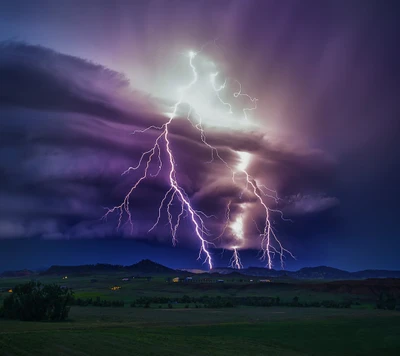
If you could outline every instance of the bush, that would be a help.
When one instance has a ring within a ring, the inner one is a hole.
[[[299,306],[299,298],[300,297],[296,296],[292,299],[292,306]]]
[[[386,309],[391,310],[395,310],[396,306],[396,298],[393,296],[391,295],[387,297],[386,304]]]
[[[103,300],[99,297],[96,297],[95,301],[91,298],[85,299],[78,298],[73,300],[72,303],[73,305],[84,306],[92,305],[98,307],[124,307],[125,303],[123,300]],[[132,305],[130,306],[136,306],[134,302],[130,304]]]
[[[191,302],[191,298],[189,296],[185,295],[181,298],[180,302],[186,304],[187,304]]]
[[[114,307],[124,307],[124,303],[125,304],[123,300],[115,300],[111,302],[111,306]]]
[[[39,282],[32,281],[24,284],[18,285],[13,289],[13,293],[6,297],[3,302],[3,316],[6,318],[23,320],[24,321],[33,321],[48,320],[55,321],[64,320],[67,318],[73,298],[73,292],[67,288],[62,288],[58,285],[52,284],[43,285]]]
[[[397,302],[395,297],[391,294],[388,294],[381,292],[379,298],[376,303],[376,307],[377,309],[381,309],[394,310],[396,307]]]

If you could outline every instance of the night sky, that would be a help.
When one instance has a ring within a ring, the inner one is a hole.
[[[137,165],[143,152],[150,149],[160,132],[154,129],[133,136],[132,131],[163,125],[179,96],[178,91],[193,79],[188,53],[194,51],[198,82],[187,102],[203,116],[207,142],[217,149],[224,162],[218,159],[210,164],[211,150],[201,140],[200,132],[195,127],[196,114],[187,119],[189,105],[182,105],[170,127],[170,139],[176,165],[176,178],[193,208],[215,217],[203,218],[211,236],[206,236],[215,266],[228,266],[233,246],[238,246],[243,266],[266,266],[259,258],[260,238],[257,227],[262,230],[265,217],[251,189],[243,190],[243,175],[234,183],[228,167],[241,167],[240,151],[252,156],[245,168],[257,184],[276,191],[280,200],[262,197],[271,209],[281,211],[285,219],[271,210],[271,224],[283,246],[295,255],[296,261],[286,254],[286,269],[296,269],[306,266],[327,265],[352,271],[371,268],[400,269],[400,228],[397,217],[400,193],[400,161],[399,136],[400,130],[399,9],[396,1],[295,0],[279,1],[257,0],[217,1],[39,1],[1,1],[0,6],[0,270],[44,267],[54,264],[77,264],[105,262],[129,265],[147,257],[171,267],[208,267],[197,260],[200,245],[187,208],[181,218],[176,247],[172,246],[167,210],[162,210],[159,226],[148,233],[157,218],[159,205],[169,188],[167,151],[160,151],[163,166],[157,177],[149,176],[131,196],[128,207],[134,224],[131,230],[125,213],[118,231],[118,213],[109,214],[106,221],[101,219],[108,209],[121,204],[125,195],[142,175],[144,167],[121,175],[126,169]],[[232,100],[232,120],[225,119],[227,106],[218,100],[208,78],[217,71],[218,86],[226,85],[221,94],[222,100]],[[243,238],[239,238],[230,227],[217,239],[226,224],[227,205],[230,201],[230,223],[243,219]],[[257,110],[247,112],[250,124],[243,124],[244,108],[250,108],[256,96]],[[181,206],[176,196],[170,211],[176,220]],[[149,169],[153,175],[158,171],[159,161],[155,158]],[[240,86],[246,95],[234,97]],[[280,268],[279,257],[275,257],[274,268]]]

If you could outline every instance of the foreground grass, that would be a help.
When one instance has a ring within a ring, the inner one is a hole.
[[[398,355],[400,348],[400,313],[383,311],[339,310],[319,308],[315,309],[289,308],[242,308],[214,310],[202,309],[153,309],[74,307],[71,312],[71,320],[64,323],[36,323],[0,320],[0,355],[172,355]]]

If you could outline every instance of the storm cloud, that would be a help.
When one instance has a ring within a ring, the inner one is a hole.
[[[83,59],[59,53],[47,48],[6,41],[0,45],[0,174],[2,183],[0,187],[0,238],[40,237],[45,239],[122,237],[154,239],[169,243],[170,237],[164,225],[166,217],[162,217],[159,229],[147,234],[157,216],[158,206],[168,188],[168,181],[164,171],[157,177],[144,181],[132,197],[130,204],[134,225],[133,234],[127,229],[115,230],[117,216],[110,215],[106,221],[101,219],[105,212],[104,208],[118,205],[140,172],[133,172],[120,176],[128,167],[136,165],[142,153],[150,148],[158,132],[152,129],[143,134],[132,134],[133,130],[153,125],[161,125],[168,119],[161,114],[165,102],[132,88],[129,81],[123,74]],[[278,191],[281,199],[277,202],[270,198],[270,205],[300,219],[302,215],[334,209],[338,204],[338,198],[326,196],[331,188],[336,165],[335,160],[324,152],[306,147],[294,146],[260,131],[216,129],[207,131],[208,142],[217,148],[221,157],[233,168],[240,162],[236,151],[251,152],[252,158],[248,171],[258,182]],[[249,193],[241,194],[241,188],[232,182],[231,174],[224,163],[218,160],[209,163],[212,151],[201,142],[199,132],[184,118],[177,118],[171,126],[171,146],[175,154],[179,181],[195,208],[216,216],[208,220],[209,229],[217,236],[223,227],[227,204],[231,201],[231,218],[240,213],[243,203],[258,218],[254,195]],[[189,221],[183,221],[178,240],[184,244],[197,244]],[[252,221],[246,229],[248,240],[245,247],[258,249],[257,232]],[[217,247],[223,247],[229,243],[229,232]],[[157,172],[156,162],[150,166],[150,172]],[[275,220],[279,224],[283,223],[278,215]]]

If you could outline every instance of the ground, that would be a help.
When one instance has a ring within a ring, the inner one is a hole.
[[[312,308],[260,308],[256,307],[225,309],[161,309],[73,307],[69,321],[56,323],[38,322],[0,321],[0,355],[7,355],[193,355],[398,355],[400,348],[400,314],[396,312],[369,310],[355,310]]]
[[[220,284],[214,283],[167,283],[166,279],[175,276],[154,276],[150,282],[144,279],[132,279],[128,282],[121,281],[127,275],[118,273],[80,276],[68,276],[67,280],[61,278],[64,276],[34,276],[33,278],[45,283],[56,283],[67,286],[73,289],[77,298],[95,298],[99,296],[103,299],[119,299],[129,303],[139,297],[153,296],[179,297],[183,295],[194,296],[203,296],[201,295],[242,297],[249,296],[263,296],[280,297],[282,301],[291,301],[294,296],[298,296],[301,301],[342,300],[350,298],[348,294],[330,293],[312,290],[298,286],[292,283],[259,283],[257,278],[248,277],[222,278],[226,281]],[[12,287],[19,283],[29,281],[33,277],[21,277],[19,278],[0,278],[0,290]],[[358,300],[363,304],[374,304],[374,299],[369,299],[361,295],[352,297]],[[120,286],[121,290],[111,291],[112,286]],[[3,297],[8,293],[0,293],[0,302]],[[220,279],[222,276],[214,276],[213,280]],[[91,284],[92,278],[98,281]],[[317,283],[313,281],[305,284]]]
[[[170,309],[153,304],[147,309],[140,307],[130,308],[129,302],[140,296],[181,296],[185,294],[193,296],[203,295],[242,296],[254,295],[263,296],[275,296],[289,300],[296,294],[300,300],[316,300],[350,298],[345,295],[332,295],[314,292],[293,286],[251,284],[235,281],[221,285],[186,285],[165,283],[165,277],[158,277],[149,282],[140,280],[123,283],[120,275],[68,277],[68,283],[60,277],[36,277],[43,282],[56,282],[73,287],[77,295],[84,298],[98,296],[109,299],[122,299],[126,301],[125,307],[120,308],[72,306],[68,322],[24,322],[0,319],[0,355],[274,355],[400,355],[400,311],[374,310],[370,300],[361,298],[361,303],[358,308],[346,309],[281,307],[243,307],[216,309],[201,308],[197,310],[192,304],[187,308],[177,305]],[[0,288],[12,286],[26,279],[0,279]],[[121,285],[121,290],[111,291],[110,286]],[[97,283],[89,283],[92,278],[98,279]],[[7,294],[3,292],[0,298]]]

